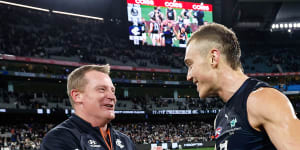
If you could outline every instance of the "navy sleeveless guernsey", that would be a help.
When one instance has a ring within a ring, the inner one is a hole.
[[[263,82],[253,78],[248,78],[236,92],[229,100],[221,110],[218,114],[215,121],[215,127],[216,149],[219,150],[277,150],[271,142],[265,131],[259,132],[252,128],[249,123],[247,113],[247,100],[250,93],[261,87],[269,87],[269,85]]]

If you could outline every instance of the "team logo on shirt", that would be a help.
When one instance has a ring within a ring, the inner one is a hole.
[[[138,11],[137,9],[133,8],[132,7],[131,12],[132,16],[137,16],[139,12]]]
[[[116,145],[120,147],[122,150],[124,147],[124,145],[123,145],[121,140],[119,139],[116,140]]]
[[[231,128],[235,127],[236,123],[237,123],[237,119],[235,118],[231,120],[230,123]]]
[[[215,130],[215,138],[218,138],[220,136],[222,129],[223,128],[219,127]]]
[[[88,140],[88,143],[90,147],[101,147],[101,145],[98,145],[96,141],[94,140]]]

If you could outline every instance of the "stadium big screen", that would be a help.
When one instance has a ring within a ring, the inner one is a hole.
[[[195,30],[200,26],[207,23],[213,22],[212,11],[212,4],[197,3],[178,1],[151,0],[127,0],[128,20],[130,24],[129,29],[129,38],[133,41],[136,46],[140,44],[144,45],[161,46],[186,47],[186,43],[188,39]]]

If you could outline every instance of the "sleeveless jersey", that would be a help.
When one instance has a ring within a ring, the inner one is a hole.
[[[179,44],[186,44],[186,34],[184,33],[180,33],[180,37]]]
[[[183,15],[185,19],[189,19],[188,10],[184,10],[184,11]]]
[[[171,10],[167,9],[167,18],[170,20],[174,20],[175,19],[174,16],[175,18],[174,14],[174,10],[172,8]]]
[[[152,22],[153,26],[152,34],[153,33],[158,33],[159,32],[159,28],[160,28],[158,23],[156,22]]]
[[[265,83],[253,78],[248,78],[233,96],[229,100],[221,110],[218,114],[215,121],[215,128],[216,146],[217,150],[277,150],[271,142],[265,131],[260,132],[253,129],[249,123],[247,113],[247,100],[250,93],[261,87],[270,87]]]

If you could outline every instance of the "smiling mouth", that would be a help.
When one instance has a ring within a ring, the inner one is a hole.
[[[109,104],[105,104],[107,105],[103,105],[109,109],[113,109],[113,105]]]

